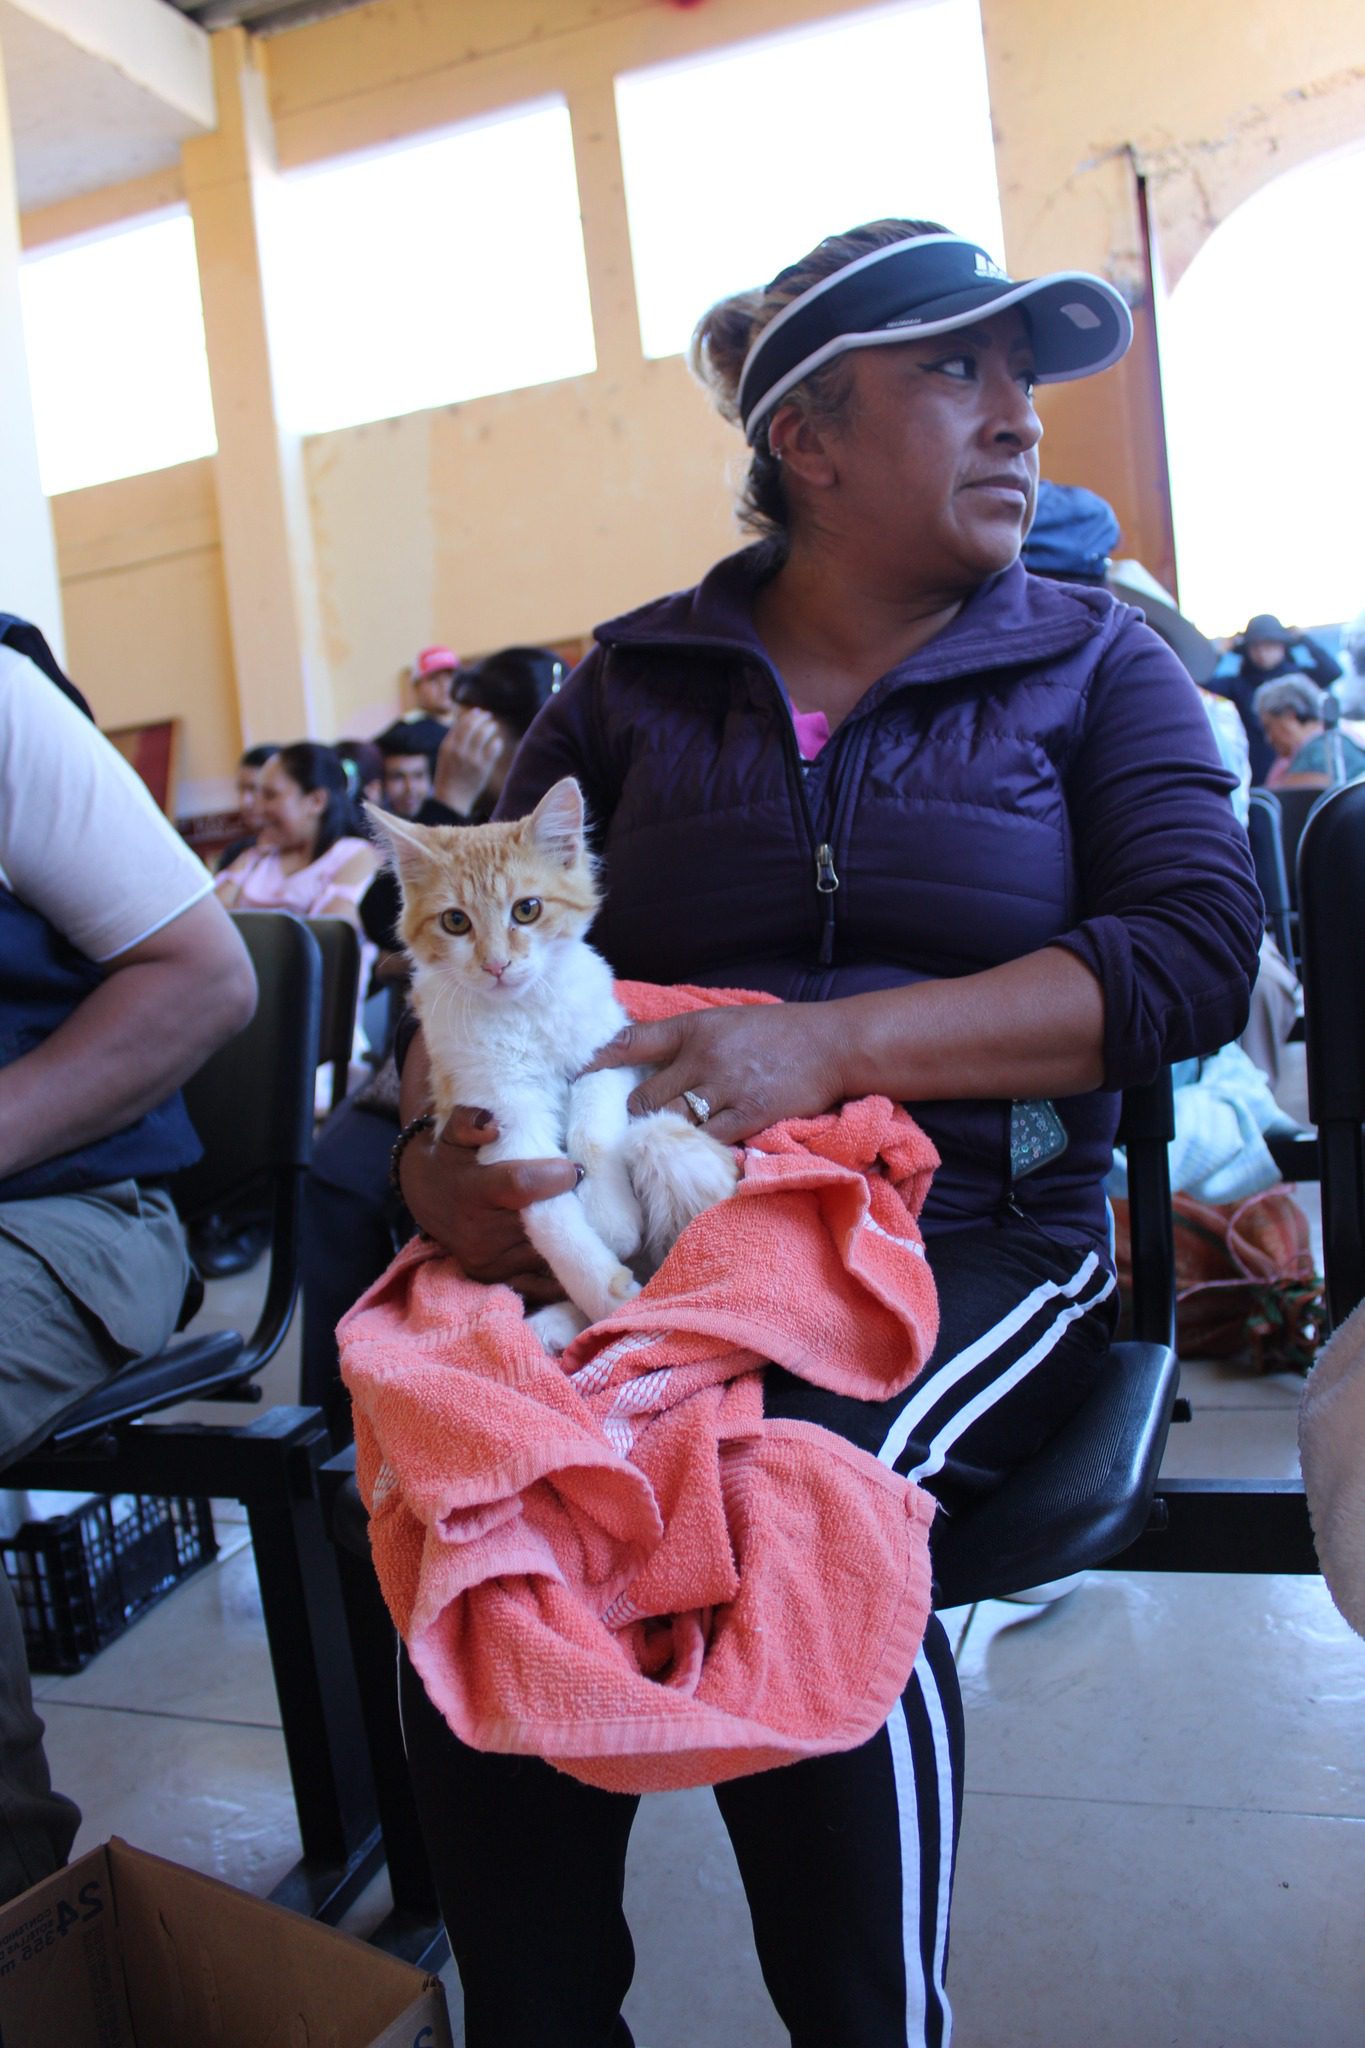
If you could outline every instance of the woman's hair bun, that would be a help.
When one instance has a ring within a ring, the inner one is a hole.
[[[737,396],[742,369],[758,332],[767,294],[761,290],[748,290],[718,301],[698,321],[689,343],[688,360],[692,372],[709,391],[718,410],[730,421],[738,423]]]
[[[737,293],[714,304],[695,325],[688,352],[689,367],[709,393],[719,413],[733,424],[741,423],[737,402],[742,367],[760,333],[795,299],[857,259],[898,241],[948,232],[938,222],[887,217],[827,238],[761,288]],[[768,449],[765,443],[754,450],[738,504],[739,523],[783,552],[789,541],[789,511],[780,464]],[[815,370],[787,396],[811,415],[835,418],[844,410],[852,385],[846,356]]]

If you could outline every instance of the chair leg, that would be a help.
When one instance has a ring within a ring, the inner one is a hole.
[[[449,1952],[418,1810],[407,1766],[397,1679],[397,1636],[375,1573],[354,1482],[355,1451],[352,1445],[324,1465],[320,1478],[323,1505],[335,1550],[377,1801],[394,1909],[369,1938],[372,1942],[405,1960],[435,1972]]]
[[[330,1437],[316,1410],[283,1411],[311,1418],[307,1433],[281,1445],[277,1484],[254,1490],[246,1500],[264,1616],[305,1856],[329,1866],[344,1863],[375,1827],[376,1810],[334,1550],[327,1536],[316,1481],[317,1468],[331,1453]]]
[[[366,1741],[333,1548],[324,1525],[317,1474],[332,1448],[318,1410],[276,1406],[242,1427],[142,1424],[86,1446],[26,1459],[8,1475],[9,1483],[24,1487],[238,1498],[247,1508],[304,1857],[273,1897],[311,1916],[335,1920],[379,1867],[382,1854]]]
[[[369,1558],[359,1558],[339,1545],[336,1553],[380,1819],[394,1909],[369,1938],[376,1945],[428,1970],[439,1970],[449,1950],[404,1750],[397,1678],[397,1637]]]

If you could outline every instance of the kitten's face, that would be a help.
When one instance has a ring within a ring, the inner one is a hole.
[[[392,847],[402,889],[401,938],[419,968],[434,970],[476,998],[509,1002],[538,988],[561,946],[581,939],[597,910],[598,897],[584,843],[582,799],[577,783],[568,778],[553,787],[529,817],[518,821],[469,827],[423,827],[371,808],[370,816]]]

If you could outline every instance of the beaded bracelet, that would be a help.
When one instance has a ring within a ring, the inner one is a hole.
[[[403,1153],[411,1141],[423,1132],[435,1129],[437,1120],[433,1113],[426,1113],[413,1119],[403,1127],[392,1147],[390,1156],[389,1181],[391,1187],[399,1199],[403,1199],[400,1170]]]

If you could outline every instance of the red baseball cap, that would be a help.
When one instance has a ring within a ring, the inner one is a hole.
[[[457,671],[460,666],[459,656],[447,646],[437,645],[420,650],[412,670],[413,681],[432,674]]]

